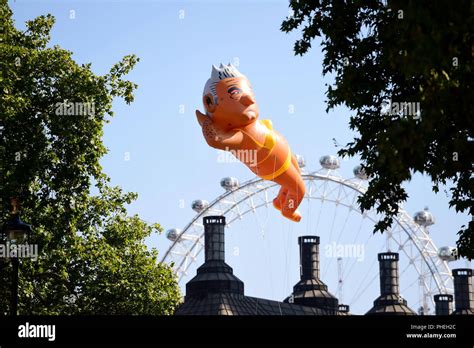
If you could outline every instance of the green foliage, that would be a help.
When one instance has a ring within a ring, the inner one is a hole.
[[[122,192],[120,188],[108,186],[109,179],[102,171],[99,160],[107,151],[102,142],[103,126],[112,116],[112,101],[114,97],[121,97],[128,103],[133,102],[134,83],[122,79],[139,60],[134,55],[126,56],[104,76],[97,76],[91,70],[90,64],[78,65],[71,57],[72,53],[57,46],[48,47],[49,34],[54,22],[52,15],[41,16],[27,23],[27,31],[21,32],[14,27],[11,11],[5,0],[1,0],[0,85],[0,116],[3,124],[0,165],[2,170],[1,187],[1,222],[9,219],[9,198],[18,197],[22,204],[21,218],[32,225],[34,230],[29,243],[39,244],[40,255],[38,260],[21,259],[20,274],[19,313],[24,314],[172,314],[180,298],[179,288],[169,266],[157,262],[157,251],[148,249],[144,243],[145,238],[162,230],[159,224],[147,224],[136,216],[128,216],[125,207],[137,198],[135,194]],[[2,258],[0,264],[0,313],[7,312],[11,283],[11,265]],[[92,103],[94,112],[84,115],[66,115],[58,113],[58,103]],[[94,184],[97,194],[91,193]]]
[[[398,211],[398,203],[405,201],[408,196],[402,186],[403,182],[410,180],[414,172],[426,174],[431,178],[434,191],[438,191],[440,185],[447,185],[451,191],[450,205],[460,212],[474,213],[472,166],[474,161],[472,102],[474,98],[472,90],[473,73],[472,54],[473,9],[470,1],[453,2],[449,1],[298,1],[292,0],[289,5],[294,14],[282,22],[281,31],[288,32],[300,28],[303,36],[295,43],[294,54],[305,55],[315,37],[320,37],[324,55],[323,74],[333,74],[336,82],[327,89],[328,110],[338,105],[345,105],[356,113],[350,118],[350,127],[360,134],[340,151],[340,155],[360,155],[366,172],[371,176],[367,193],[358,200],[363,210],[375,207],[387,217],[375,225],[375,231],[383,231],[391,226],[393,217]],[[460,255],[472,259],[474,255],[474,222],[470,221],[467,226],[461,227],[457,244]],[[388,100],[399,103],[410,102],[420,103],[420,114],[383,113],[382,107]]]

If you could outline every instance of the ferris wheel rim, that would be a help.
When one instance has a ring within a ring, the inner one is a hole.
[[[186,230],[187,230],[192,226],[194,222],[198,220],[205,215],[206,211],[211,209],[221,201],[225,198],[231,195],[236,191],[240,191],[247,187],[263,182],[268,182],[258,177],[253,178],[248,180],[240,185],[236,189],[227,191],[217,197],[210,203],[208,207],[198,214],[185,226],[180,234],[176,240],[172,244],[163,257],[162,260],[163,263],[170,251],[179,241],[179,237],[184,234]],[[310,173],[302,173],[303,180],[310,178],[312,179],[316,178],[324,180],[329,180],[338,183],[342,183],[337,180],[340,176],[321,175],[317,172]],[[273,182],[263,189],[267,189],[279,185]],[[361,186],[356,190],[360,193],[365,193]]]
[[[257,177],[255,177],[244,182],[235,189],[227,191],[217,197],[204,209],[193,217],[168,249],[162,259],[164,263],[172,252],[173,248],[179,244],[181,239],[191,227],[200,226],[197,222],[204,216],[213,210],[218,211],[223,215],[227,214],[243,202],[248,200],[252,197],[278,186],[276,183],[266,181]],[[433,241],[429,236],[420,226],[416,224],[408,213],[399,205],[399,213],[394,217],[394,221],[408,237],[404,244],[410,240],[415,247],[419,256],[423,259],[424,263],[428,266],[430,273],[440,293],[448,293],[453,291],[447,287],[447,283],[452,279],[449,266],[446,261],[442,261],[438,258],[434,261],[432,256],[427,255],[424,250],[421,250],[418,242],[423,239],[433,250],[436,250],[436,246]],[[367,190],[362,184],[362,180],[358,180],[354,178],[345,179],[339,175],[333,175],[338,172],[331,170],[321,170],[308,173],[302,173],[302,177],[305,182],[310,182],[316,180],[322,180],[346,187],[354,191],[359,194],[364,194]],[[203,236],[203,231],[194,242],[187,250],[178,268],[181,272],[180,280],[202,250],[203,246],[200,241]],[[225,210],[219,210],[213,209],[221,202],[225,202],[225,199],[235,194],[237,192],[245,192],[244,196],[238,203],[236,201]],[[183,265],[187,260],[191,253],[196,247],[200,248],[195,254],[192,261],[185,265],[185,269],[181,269]],[[355,208],[351,205],[347,207],[352,209],[365,218],[367,213]],[[393,239],[399,246],[399,250],[403,250],[406,256],[410,257],[397,240]],[[250,209],[242,214],[239,213],[239,218],[252,211]],[[253,210],[269,204],[265,203],[253,208]],[[420,232],[423,238],[418,238],[415,232]],[[229,225],[238,218],[236,217],[225,225]],[[258,187],[258,189],[247,191],[245,189]],[[420,272],[417,267],[414,267],[416,272],[421,276]],[[310,196],[304,198],[313,199],[318,198]],[[440,267],[444,268],[445,273],[439,270]],[[441,275],[448,276],[444,281]],[[425,283],[427,290],[432,291]],[[330,200],[325,200],[334,203],[336,203]],[[368,211],[373,212],[374,208]],[[374,222],[375,220],[371,218],[369,219]],[[438,260],[440,264],[436,264]]]

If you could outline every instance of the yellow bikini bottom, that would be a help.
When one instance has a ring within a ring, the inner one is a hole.
[[[265,180],[272,180],[284,173],[289,167],[290,167],[291,163],[292,154],[290,149],[288,149],[288,154],[286,159],[282,166],[279,169],[274,172],[270,174],[264,175],[260,175],[258,176]]]

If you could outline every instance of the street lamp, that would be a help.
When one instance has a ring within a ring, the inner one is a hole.
[[[31,226],[22,222],[19,216],[19,200],[14,198],[11,203],[13,208],[12,210],[10,219],[5,223],[2,230],[5,238],[12,244],[19,244],[28,241],[29,236],[32,231]],[[18,283],[19,263],[18,254],[10,257],[12,263],[13,273],[11,304],[11,315],[15,316],[17,315],[18,299]]]

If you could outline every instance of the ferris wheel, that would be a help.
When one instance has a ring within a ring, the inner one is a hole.
[[[328,155],[320,158],[321,169],[310,172],[306,170],[304,157],[297,156],[302,172],[302,177],[306,185],[306,192],[304,200],[300,207],[307,222],[307,231],[300,231],[320,234],[324,233],[326,243],[326,254],[330,254],[323,268],[323,278],[337,274],[335,282],[340,303],[346,300],[352,305],[372,288],[378,288],[378,272],[376,266],[376,252],[392,251],[400,253],[400,260],[404,260],[400,267],[400,280],[406,291],[417,297],[416,308],[420,314],[429,314],[434,305],[433,294],[453,294],[453,282],[449,262],[454,260],[453,248],[447,247],[437,248],[430,235],[429,226],[434,224],[434,218],[428,210],[421,211],[415,214],[413,218],[401,207],[390,229],[381,234],[372,234],[373,226],[383,217],[374,210],[361,212],[356,199],[366,191],[368,177],[361,166],[356,166],[353,171],[354,177],[344,178],[339,174],[340,161],[336,156]],[[172,265],[180,283],[187,279],[190,267],[195,266],[204,246],[204,229],[202,218],[209,215],[225,215],[228,229],[238,229],[242,221],[268,221],[268,212],[273,209],[272,201],[280,187],[272,181],[266,181],[257,177],[240,184],[236,178],[226,177],[220,183],[225,192],[210,202],[203,200],[192,201],[192,208],[196,213],[195,217],[181,229],[175,228],[169,229],[165,235],[172,242],[161,261]],[[366,249],[367,260],[365,264],[354,258],[347,257],[347,246],[360,246]],[[342,299],[343,293],[342,287],[343,279],[345,284],[350,284],[351,296]],[[298,225],[279,217],[282,221],[278,225],[290,224]],[[355,272],[359,268],[367,268]],[[351,280],[351,273],[355,274]]]

